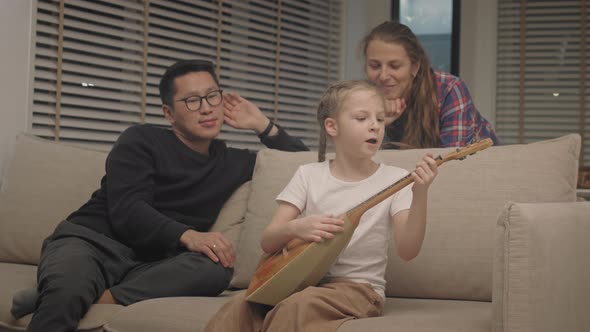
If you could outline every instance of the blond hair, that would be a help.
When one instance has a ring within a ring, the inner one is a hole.
[[[317,118],[320,129],[318,156],[318,161],[321,162],[325,160],[327,140],[327,135],[324,124],[326,119],[332,117],[341,109],[344,99],[352,92],[360,90],[367,90],[374,91],[383,101],[385,106],[385,98],[381,90],[373,83],[367,80],[347,80],[337,82],[329,86],[325,91],[321,97],[317,109]]]

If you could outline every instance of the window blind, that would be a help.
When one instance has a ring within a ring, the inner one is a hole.
[[[340,78],[340,48],[341,0],[249,0],[200,0],[173,1],[167,0],[39,0],[37,4],[32,117],[31,133],[46,138],[107,150],[125,128],[138,122],[169,126],[162,114],[158,88],[159,79],[168,66],[177,60],[195,58],[210,60],[216,62],[222,90],[237,92],[259,106],[266,115],[313,148],[317,146],[318,127],[315,118],[315,107],[326,85]],[[220,135],[230,146],[255,149],[263,147],[254,133],[224,126]]]
[[[582,154],[580,159],[581,165],[590,166],[590,119],[588,75],[589,0],[556,1],[530,0],[499,0],[498,17],[497,100],[496,129],[499,137],[504,144],[523,143],[552,138],[570,133],[579,133],[582,137]]]

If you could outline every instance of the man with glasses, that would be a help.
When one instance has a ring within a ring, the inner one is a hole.
[[[164,116],[171,125],[171,130],[149,125],[132,126],[122,133],[107,157],[106,172],[100,187],[87,203],[57,226],[53,234],[45,240],[38,272],[38,290],[23,291],[15,296],[12,314],[18,317],[35,310],[28,331],[73,331],[93,303],[115,303],[126,305],[150,298],[178,296],[215,296],[225,290],[232,276],[235,253],[230,242],[220,233],[208,232],[224,203],[237,188],[252,178],[256,155],[253,151],[227,147],[223,141],[216,139],[224,122],[235,128],[254,130],[267,147],[291,151],[307,150],[306,146],[269,120],[256,106],[235,94],[222,94],[212,62],[192,60],[176,62],[164,73],[159,86]]]

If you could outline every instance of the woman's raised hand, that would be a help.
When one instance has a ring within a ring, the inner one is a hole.
[[[403,113],[406,109],[407,105],[405,99],[399,98],[390,100],[386,100],[387,104],[386,105],[385,124],[386,126],[390,124],[399,118]]]

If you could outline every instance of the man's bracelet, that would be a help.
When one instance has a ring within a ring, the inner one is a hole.
[[[272,129],[274,125],[274,122],[271,120],[269,120],[267,127],[257,136],[261,139],[265,138],[268,136]]]

